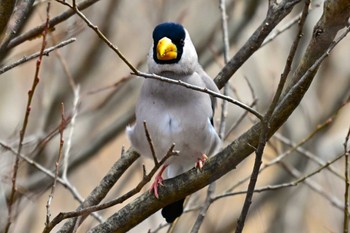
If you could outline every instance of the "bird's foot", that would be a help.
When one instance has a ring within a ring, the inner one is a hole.
[[[167,166],[168,165],[163,165],[161,169],[157,175],[156,174],[155,179],[151,186],[150,191],[151,192],[153,192],[156,198],[159,199],[158,187],[159,185],[163,185],[163,181],[162,174],[166,168]]]
[[[205,162],[208,158],[205,154],[202,154],[200,158],[199,157],[196,163],[195,162],[195,167],[199,169],[200,170],[202,170],[203,166]]]

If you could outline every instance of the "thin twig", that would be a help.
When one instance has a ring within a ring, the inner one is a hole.
[[[58,2],[72,9],[80,18],[84,20],[88,27],[90,27],[98,36],[102,41],[106,43],[106,45],[114,51],[119,57],[132,71],[132,72],[136,73],[138,72],[137,70],[127,59],[120,51],[116,46],[114,46],[112,42],[108,40],[108,38],[100,31],[98,27],[93,24],[79,9],[79,8],[76,3],[75,0],[73,0],[73,4],[71,5],[67,2],[63,0],[55,0]]]
[[[51,191],[48,198],[46,208],[47,209],[46,220],[45,224],[48,224],[50,221],[50,215],[51,217],[50,209],[51,203],[54,196],[55,189],[56,187],[57,179],[59,176],[59,164],[60,164],[63,152],[64,139],[63,138],[64,128],[65,130],[66,125],[64,113],[64,105],[62,102],[61,107],[61,123],[59,131],[60,135],[59,151],[57,159],[55,165],[55,177],[53,183],[51,187]]]
[[[254,115],[259,119],[262,119],[263,117],[261,114],[247,105],[231,98],[231,97],[223,95],[214,91],[212,91],[206,88],[204,88],[190,84],[181,80],[177,80],[171,79],[161,76],[154,74],[150,74],[138,71],[137,73],[131,73],[134,75],[141,76],[141,77],[153,79],[158,80],[169,83],[182,86],[193,90],[203,92],[215,97],[225,100],[242,108],[246,110]]]
[[[75,125],[76,119],[78,115],[78,107],[80,100],[80,86],[75,84],[73,80],[71,80],[71,84],[73,89],[74,95],[73,105],[72,116],[70,122],[70,128],[67,140],[67,145],[64,154],[63,159],[62,178],[65,182],[66,184],[72,188],[73,194],[79,201],[82,204],[84,200],[79,193],[76,188],[72,185],[67,176],[68,172],[70,153]],[[103,218],[97,213],[92,213],[92,215],[99,223],[103,222]]]
[[[280,141],[284,144],[289,146],[290,148],[285,151],[275,158],[269,162],[266,162],[260,169],[260,173],[269,167],[276,164],[280,162],[293,152],[296,151],[314,162],[320,166],[325,166],[326,162],[322,160],[317,156],[302,147],[306,143],[311,139],[318,133],[324,129],[332,123],[337,114],[342,108],[346,104],[342,104],[335,114],[324,122],[316,126],[316,128],[304,138],[297,143],[293,142],[284,136],[278,133],[277,133],[272,136]],[[249,175],[239,181],[230,188],[225,191],[230,192],[248,180],[249,180]],[[335,170],[332,166],[327,166],[328,170],[339,178],[344,179],[342,175]]]
[[[225,64],[229,61],[229,48],[228,29],[227,22],[226,5],[225,0],[220,0],[219,6],[221,14],[221,22],[222,36],[224,48],[224,60]],[[203,205],[191,230],[191,233],[199,232],[200,227],[203,222],[207,212],[212,202],[211,197],[215,190],[215,181],[208,186],[206,195],[206,199]],[[221,107],[220,123],[219,130],[219,135],[221,139],[224,139],[225,135],[226,122],[227,108],[227,102],[223,99]],[[230,85],[226,84],[223,89],[223,96],[227,96],[229,86]]]
[[[221,88],[226,84],[231,77],[252,54],[259,49],[264,40],[280,21],[292,10],[295,5],[302,0],[283,0],[277,5],[273,7],[269,7],[266,18],[264,20],[251,36],[245,44],[241,48],[231,59],[219,73],[214,80],[218,87]]]
[[[77,210],[90,206],[96,205],[100,203],[106,196],[112,188],[118,181],[133,163],[138,159],[140,155],[129,150],[126,153],[123,146],[121,152],[121,157],[113,165],[97,185],[79,206]],[[83,215],[78,218],[72,218],[64,224],[58,232],[70,232],[77,225],[81,224],[85,220],[88,215]]]
[[[45,29],[45,23],[44,23],[18,36],[11,40],[7,46],[7,50],[8,50],[26,41],[34,38],[42,34],[42,33]],[[52,18],[49,22],[50,28],[52,28],[58,24],[66,20],[75,14],[74,10],[68,9],[68,10]],[[89,7],[97,2],[101,1],[99,0],[83,0],[85,1],[81,1],[78,5],[78,8],[81,10],[85,9]]]
[[[129,81],[132,77],[133,79],[133,76],[129,76],[131,75],[124,77],[119,80],[116,82],[112,84],[102,87],[96,88],[98,89],[91,90],[87,92],[86,91],[86,95],[91,95],[99,93],[106,90],[117,88],[119,87],[127,81]]]
[[[224,138],[222,139],[227,139],[228,136],[234,131],[247,115],[248,113],[248,111],[244,111],[241,115],[242,116],[239,116],[235,123],[231,126],[230,127],[227,131],[227,132]],[[253,108],[257,103],[257,99],[254,99],[249,106],[249,107]]]
[[[244,111],[240,117],[238,117],[238,118],[234,124],[228,129],[224,138],[225,139],[234,131],[247,115],[248,113],[248,111]],[[254,87],[253,89],[252,85],[249,80],[246,76],[244,76],[244,80],[245,80],[247,84],[249,89],[252,96],[252,101],[250,105],[248,106],[252,108],[257,104],[258,100],[255,94]],[[242,101],[241,100],[237,91],[234,87],[235,86],[229,85],[230,89],[234,92],[236,96],[238,101]]]
[[[148,130],[146,121],[144,121],[143,124],[145,132],[146,137],[149,145],[150,147],[151,153],[154,161],[155,167],[158,163],[158,160],[156,156],[155,149],[152,139]]]
[[[40,51],[27,56],[24,56],[20,59],[11,64],[4,66],[0,68],[0,74],[2,74],[20,65],[39,57],[40,55]],[[56,45],[46,49],[43,51],[42,55],[47,56],[53,51],[63,47],[67,45],[76,41],[76,38],[70,38],[70,39],[63,41]]]
[[[292,187],[304,182],[313,176],[317,174],[337,161],[343,157],[344,156],[343,154],[337,156],[333,159],[327,162],[323,165],[316,169],[312,172],[304,176],[300,177],[293,181],[286,183],[274,185],[267,185],[267,186],[254,189],[255,194],[256,193],[261,193],[261,192],[277,190],[284,188]],[[213,196],[213,201],[217,201],[218,200],[226,197],[231,196],[246,194],[249,190],[245,190],[243,191],[229,192],[218,195],[214,197]]]
[[[272,41],[278,36],[289,29],[293,26],[299,22],[300,22],[301,18],[303,15],[303,13],[300,13],[300,14],[296,16],[286,24],[282,26],[282,28],[281,29],[277,29],[274,31],[270,33],[270,37],[266,38],[266,40],[261,44],[260,48],[261,48],[266,45]],[[321,5],[316,5],[315,8],[311,8],[309,9],[309,13],[316,8],[320,6]]]
[[[16,5],[15,9],[16,9],[13,13],[8,24],[7,30],[3,32],[1,36],[0,47],[0,58],[1,62],[2,60],[6,55],[9,52],[8,45],[11,39],[20,31],[23,26],[27,21],[27,17],[29,17],[31,10],[32,12],[34,0],[27,0],[25,1],[16,1]],[[46,29],[46,23],[44,23],[43,26],[42,30],[38,35],[43,33]],[[8,1],[1,1],[3,3]]]
[[[284,144],[290,146],[290,148],[279,156],[277,158],[279,159],[274,159],[271,161],[265,164],[265,166],[260,170],[262,170],[272,165],[277,163],[290,154],[294,151],[298,152],[300,154],[305,157],[309,159],[318,165],[324,165],[326,162],[321,159],[316,155],[302,147],[302,146],[301,142],[297,143],[294,143],[284,136],[277,133],[277,134],[274,135],[274,137]],[[344,180],[344,178],[336,169],[331,166],[326,167],[329,171],[340,179]]]
[[[348,99],[348,100],[341,104],[334,112],[330,117],[323,122],[317,125],[315,129],[300,141],[297,143],[292,142],[291,140],[284,136],[278,133],[272,136],[277,139],[283,143],[284,144],[289,146],[290,148],[288,150],[281,154],[271,161],[266,163],[265,165],[266,167],[272,165],[277,162],[280,161],[293,152],[296,151],[307,158],[319,165],[324,165],[326,162],[319,158],[319,156],[315,155],[301,146],[311,139],[318,133],[333,123],[335,118],[337,117],[339,112],[349,103],[350,99]],[[331,166],[330,166],[326,168],[328,169],[328,170],[339,178],[343,180],[344,180],[344,177],[335,169]]]
[[[65,183],[67,187],[71,192],[73,195],[75,199],[79,200],[79,201],[81,204],[84,200],[81,196],[77,190],[69,181],[64,181],[67,183]],[[52,221],[46,224],[44,229],[43,232],[47,232],[47,233],[51,231],[51,229],[57,224],[53,225],[52,224],[54,221],[55,223],[55,219],[58,217],[56,216]],[[104,221],[101,216],[96,213],[92,213],[92,215],[98,222],[102,223]],[[88,212],[87,214],[89,214]]]
[[[45,167],[34,161],[26,156],[22,154],[17,154],[16,150],[10,146],[5,144],[4,142],[0,142],[0,146],[6,150],[10,151],[13,155],[19,156],[20,158],[21,159],[25,161],[36,169],[49,177],[53,179],[55,179],[55,175],[49,170],[45,168]],[[65,182],[59,177],[58,176],[57,181],[60,183],[64,186],[65,186]]]
[[[63,160],[63,168],[62,177],[64,180],[68,180],[67,175],[68,168],[69,164],[70,151],[72,143],[75,124],[76,119],[78,114],[78,106],[80,99],[80,87],[78,86],[76,86],[74,90],[74,97],[73,106],[72,117],[70,123],[70,128],[68,136],[67,144],[64,155]]]
[[[225,0],[220,0],[221,21],[224,50],[224,60],[225,64],[228,62],[229,58],[229,44],[227,18],[226,9],[226,5]],[[224,99],[222,102],[221,110],[221,114],[219,131],[219,135],[221,139],[223,139],[225,135],[227,108],[227,103]],[[223,89],[223,95],[227,96],[229,86],[226,84]]]
[[[271,115],[277,105],[281,95],[288,76],[290,72],[292,64],[293,61],[298,47],[301,39],[303,35],[303,27],[306,21],[306,19],[308,15],[309,10],[310,0],[305,0],[305,2],[300,21],[299,20],[298,27],[298,31],[295,38],[290,50],[283,72],[281,75],[280,81],[278,85],[278,87],[271,105],[272,105],[272,108],[270,108],[271,112]]]
[[[212,202],[211,197],[215,190],[215,182],[209,184],[207,191],[206,199],[202,207],[192,228],[190,233],[194,233],[198,232],[203,222],[207,212]],[[228,29],[227,22],[226,5],[225,0],[220,0],[221,23],[222,32],[222,36],[224,48],[224,61],[226,65],[229,59],[229,48]],[[227,108],[227,102],[223,99],[221,107],[220,123],[219,130],[219,135],[221,139],[224,139],[225,135],[226,122]],[[223,91],[223,96],[227,96],[229,84],[225,84]]]
[[[276,29],[275,31],[271,32],[271,36],[265,39],[260,48],[261,48],[266,45],[273,41],[274,39],[282,33],[286,31],[296,24],[298,23],[301,18],[301,14],[300,14],[294,18],[280,29]]]
[[[248,189],[240,216],[237,222],[237,226],[235,232],[237,233],[241,233],[243,230],[246,218],[248,214],[249,209],[252,202],[252,199],[255,187],[259,173],[263,154],[267,140],[268,136],[269,123],[269,119],[268,117],[264,118],[262,122],[262,127],[259,139],[259,143],[257,148],[255,152],[256,156],[255,155],[255,160],[253,168],[248,186]]]
[[[54,180],[55,178],[55,174],[43,166],[24,155],[22,154],[17,154],[17,152],[10,146],[9,146],[2,142],[0,142],[0,146],[5,149],[11,152],[13,155],[18,156],[36,169]],[[57,181],[71,193],[75,200],[76,199],[79,203],[83,203],[83,199],[76,189],[69,181],[70,180],[65,180],[60,177],[57,177]],[[100,222],[102,222],[102,218],[96,213],[92,213],[93,217]],[[69,123],[66,118],[65,122],[66,126]]]
[[[69,67],[67,62],[65,58],[62,55],[59,50],[56,50],[55,54],[57,57],[62,66],[64,72],[68,80],[70,86],[74,94],[74,90],[76,89],[76,83],[68,67]],[[51,38],[55,44],[56,42],[57,44],[55,36],[52,35]]]
[[[22,154],[17,154],[16,150],[2,142],[0,142],[0,146],[5,149],[11,152],[13,155],[18,156],[36,169],[54,180],[55,178],[55,174],[40,164],[34,161],[26,156]],[[82,203],[83,199],[80,194],[76,191],[75,187],[72,186],[69,182],[65,180],[60,177],[57,177],[57,181],[70,192],[75,199],[80,203]],[[98,220],[100,220],[98,216],[93,216]]]
[[[210,206],[213,202],[213,198],[212,197],[214,193],[215,189],[215,182],[209,184],[206,196],[206,199],[202,206],[195,222],[191,230],[191,233],[195,233],[199,232],[200,226],[201,226],[203,221]]]
[[[11,147],[2,142],[0,142],[0,146],[5,149],[9,151],[13,154],[20,157],[21,159],[25,161],[36,169],[54,180],[55,178],[55,174],[43,166],[24,155],[20,154],[18,155],[16,151]],[[75,199],[80,203],[82,203],[83,199],[79,193],[77,191],[74,186],[73,186],[68,182],[70,181],[65,180],[60,177],[57,177],[57,181],[71,193],[74,198]],[[98,216],[93,216],[99,221],[100,221],[100,217]]]
[[[304,184],[309,187],[309,188],[323,197],[330,202],[330,204],[334,206],[338,209],[342,211],[344,208],[343,203],[337,198],[332,194],[330,193],[329,189],[322,189],[322,186],[311,180],[307,179],[305,181],[304,179]],[[282,168],[295,178],[297,178],[301,176],[301,172],[296,169],[292,167],[285,163],[280,163],[282,164]],[[337,158],[341,157],[340,158],[344,156],[344,154],[340,154],[342,155],[337,156]],[[324,169],[324,167],[321,168],[317,170],[320,170],[317,172],[322,172],[320,171]]]
[[[270,37],[266,38],[266,39],[262,44],[260,48],[261,48],[271,42],[278,36],[289,29],[300,21],[302,17],[302,13],[301,12],[298,16],[294,17],[291,21],[284,25],[283,25],[281,29],[277,29],[274,31],[270,33]],[[316,8],[320,6],[321,5],[316,5],[315,8],[309,8],[309,13]]]
[[[26,106],[26,110],[19,136],[19,143],[18,147],[17,154],[13,168],[12,183],[12,187],[8,203],[8,216],[7,223],[5,229],[5,233],[8,233],[11,225],[11,221],[14,201],[15,201],[16,186],[17,178],[17,174],[19,166],[20,159],[19,154],[21,154],[24,139],[31,111],[32,105],[31,107],[33,97],[37,86],[39,82],[39,76],[43,55],[44,50],[46,45],[46,36],[48,31],[49,25],[49,18],[50,2],[48,2],[46,11],[47,15],[46,22],[46,30],[43,31],[42,42],[40,53],[36,63],[36,68],[31,89],[28,92],[28,98]]]

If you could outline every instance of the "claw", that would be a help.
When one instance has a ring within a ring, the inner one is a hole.
[[[199,169],[200,170],[202,170],[203,167],[205,162],[208,158],[205,154],[202,154],[200,158],[199,157],[196,163],[195,162],[195,167]]]
[[[158,200],[159,198],[158,187],[159,185],[163,185],[163,181],[162,174],[168,165],[163,165],[161,169],[157,175],[156,174],[155,179],[151,186],[150,190],[149,191],[154,193],[155,196]]]

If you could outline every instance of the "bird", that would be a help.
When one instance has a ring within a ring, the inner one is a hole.
[[[170,157],[164,164],[156,176],[150,190],[154,193],[155,197],[159,199],[158,186],[164,184],[162,175],[165,170],[167,178],[172,178],[195,167],[201,169],[209,156],[217,152],[221,144],[221,140],[215,129],[213,117],[216,104],[216,98],[206,93],[197,91],[178,85],[155,79],[145,79],[135,108],[136,121],[134,125],[127,127],[126,132],[133,148],[141,155],[152,158],[152,152],[150,144],[146,137],[144,121],[153,144],[155,154],[158,160],[165,156],[171,146],[175,145],[174,149],[178,151],[178,155]],[[155,27],[152,34],[153,41],[147,57],[148,73],[159,75],[174,80],[178,80],[219,93],[219,90],[214,82],[198,63],[198,55],[187,30],[181,24],[173,22],[163,22]],[[184,198],[165,207],[160,211],[169,224],[182,214]]]

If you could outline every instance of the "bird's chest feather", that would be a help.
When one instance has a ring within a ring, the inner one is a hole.
[[[185,131],[188,126],[184,120],[184,118],[192,114],[189,112],[185,112],[181,110],[181,106],[177,103],[170,103],[172,102],[165,103],[162,101],[157,100],[153,100],[151,104],[144,110],[148,112],[146,121],[150,128],[157,132],[154,133],[171,138],[175,135],[181,134]]]
[[[191,104],[186,100],[179,102],[179,98],[172,100],[163,101],[162,99],[154,98],[148,105],[144,107],[144,112],[147,114],[142,114],[143,116],[147,116],[145,120],[149,129],[154,136],[158,138],[157,140],[165,140],[179,143],[183,139],[183,135],[187,134],[190,132],[200,131],[198,128],[203,124],[197,121],[201,121],[197,116],[199,113],[195,106],[191,106],[191,108],[186,108],[186,105]],[[188,119],[197,119],[196,124],[193,124],[193,121]],[[184,109],[190,109],[185,111]]]
[[[139,110],[137,115],[142,117],[141,121],[146,121],[147,125],[152,137],[157,141],[170,141],[179,144],[184,144],[185,138],[192,135],[196,139],[201,140],[205,135],[204,130],[208,123],[208,120],[211,109],[209,96],[206,94],[194,91],[177,85],[173,85],[158,81],[152,81],[144,83],[148,86],[143,93],[147,98],[141,96],[143,104],[138,106]]]

